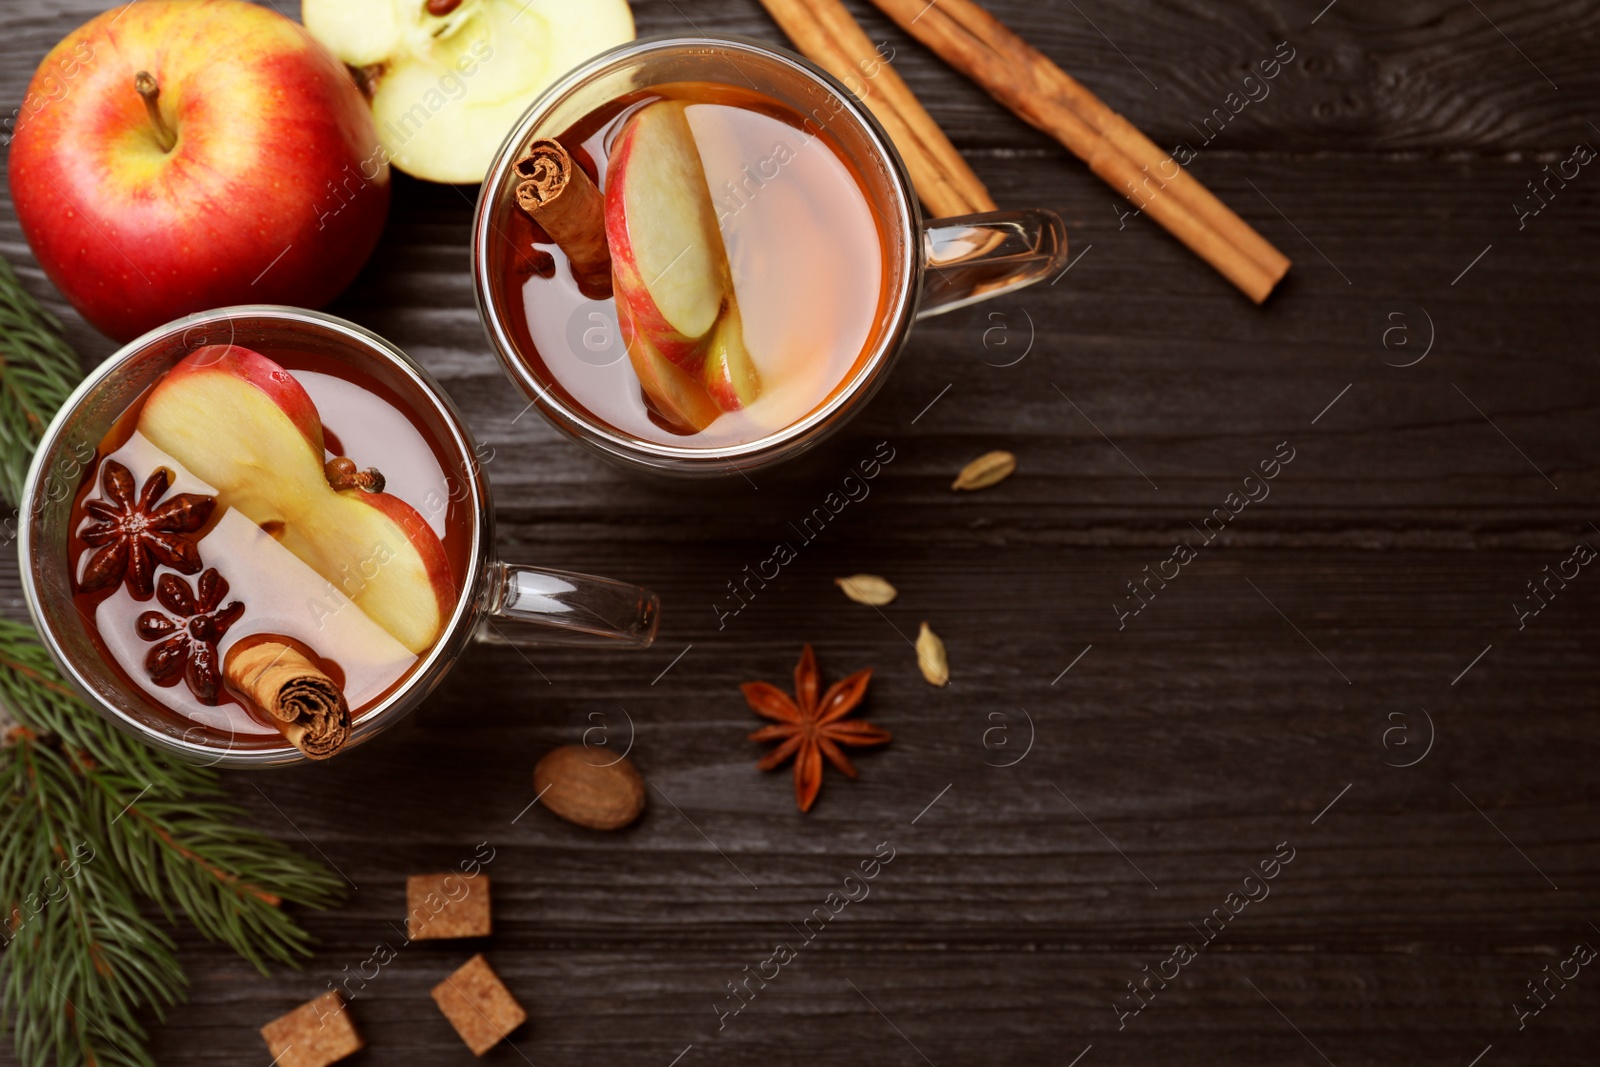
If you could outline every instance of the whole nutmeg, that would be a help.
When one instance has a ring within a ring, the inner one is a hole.
[[[639,772],[626,757],[614,757],[602,750],[579,745],[569,745],[554,749],[540,760],[534,771],[534,784],[544,806],[560,817],[577,825],[596,830],[615,830],[631,824],[642,813],[645,803],[645,783]]]

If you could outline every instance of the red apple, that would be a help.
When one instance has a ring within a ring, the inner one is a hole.
[[[619,306],[626,305],[640,331],[662,355],[686,370],[698,371],[706,339],[733,293],[728,262],[704,170],[681,102],[663,101],[648,105],[631,117],[612,148],[607,167],[606,225],[613,266],[614,289]]]
[[[240,0],[143,0],[107,11],[74,31],[45,57],[29,94],[53,84],[57,98],[22,116],[10,150],[10,189],[23,232],[47,275],[87,320],[115,339],[126,340],[183,314],[238,303],[273,303],[315,307],[328,303],[351,282],[376,245],[387,211],[390,188],[388,155],[380,149],[369,107],[348,72],[297,24],[269,9]]]
[[[453,609],[457,592],[444,546],[423,517],[399,497],[357,489],[334,490],[325,474],[324,434],[317,408],[293,375],[260,353],[234,346],[207,346],[187,356],[149,393],[141,412],[137,429],[156,446],[217,491],[218,507],[237,509],[333,585],[414,654],[431,647]]]

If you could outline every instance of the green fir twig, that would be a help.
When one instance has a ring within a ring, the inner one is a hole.
[[[62,337],[60,323],[24,289],[10,264],[0,258],[0,496],[13,507],[19,506],[22,489],[34,449],[53,415],[80,380],[83,373],[77,355]]]

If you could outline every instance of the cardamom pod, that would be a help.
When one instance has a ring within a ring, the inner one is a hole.
[[[1015,471],[1017,464],[1015,456],[1008,451],[992,451],[974,460],[963,468],[951,486],[952,490],[977,490],[992,486],[1004,480]]]
[[[886,580],[879,576],[868,574],[858,574],[848,577],[836,578],[835,582],[849,599],[857,603],[875,606],[887,605],[897,597],[897,589]]]
[[[949,667],[944,643],[923,621],[915,644],[918,660],[918,666],[927,682],[935,686],[942,687],[949,683]]]

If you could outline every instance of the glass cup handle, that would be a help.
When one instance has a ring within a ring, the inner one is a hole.
[[[1057,213],[1046,209],[1028,209],[943,218],[923,224],[924,281],[918,319],[924,319],[1022,288],[1065,268],[1068,247],[1065,223]]]
[[[544,570],[493,561],[489,569],[485,606],[488,614],[478,629],[477,639],[491,643],[525,646],[649,647],[656,635],[661,610],[658,596],[647,589],[609,579],[554,570]]]

